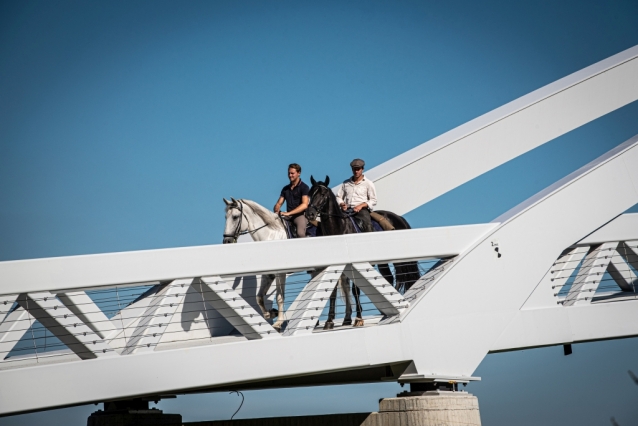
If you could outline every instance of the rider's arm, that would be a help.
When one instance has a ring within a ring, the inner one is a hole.
[[[308,206],[309,200],[307,195],[303,195],[301,200],[301,204],[296,208],[289,212],[287,212],[287,215],[293,215],[304,212],[307,208]]]
[[[368,187],[368,198],[367,207],[368,207],[372,210],[376,206],[377,202],[376,190],[375,186],[372,181],[367,181],[369,182]]]
[[[358,212],[363,209],[368,207],[368,203],[364,202],[354,207],[353,210],[356,212]]]
[[[337,202],[339,206],[343,207],[345,204],[344,199],[345,195],[344,184],[341,184],[339,187],[336,197]]]
[[[283,196],[280,196],[276,204],[273,209],[273,210],[275,213],[279,213],[280,209],[283,204],[285,200]]]

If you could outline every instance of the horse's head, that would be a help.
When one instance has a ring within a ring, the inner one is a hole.
[[[226,206],[225,210],[226,216],[226,222],[223,237],[223,244],[236,243],[240,234],[248,229],[248,224],[243,211],[243,203],[231,197],[231,201],[228,201],[224,198],[223,200]]]
[[[328,187],[330,180],[327,175],[324,182],[316,181],[311,175],[311,180],[312,186],[309,192],[309,203],[305,213],[306,218],[310,221],[315,221],[320,214],[320,213],[324,208],[329,198],[331,191]]]

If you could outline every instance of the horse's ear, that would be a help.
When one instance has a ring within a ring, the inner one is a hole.
[[[326,175],[325,184],[325,186],[329,186],[330,179],[329,176]]]
[[[238,204],[238,202],[232,197],[231,196],[231,200],[233,204]]]
[[[313,187],[314,186],[315,186],[317,182],[316,181],[311,174],[310,180]]]
[[[224,198],[223,199],[224,203],[228,206],[230,206],[232,203],[228,201]]]

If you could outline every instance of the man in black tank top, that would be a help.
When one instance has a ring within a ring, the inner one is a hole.
[[[298,237],[306,237],[306,228],[308,223],[304,213],[308,206],[308,199],[309,187],[300,179],[301,169],[300,165],[294,163],[289,165],[288,172],[289,184],[283,187],[278,200],[273,210],[276,213],[280,213],[282,217],[295,223]],[[281,212],[281,207],[285,200],[287,211]]]

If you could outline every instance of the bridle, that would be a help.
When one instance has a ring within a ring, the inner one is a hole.
[[[337,217],[342,218],[344,217],[342,213],[338,214],[339,215],[332,214],[327,211],[324,212],[323,210],[326,206],[329,198],[329,195],[326,196],[325,199],[321,205],[317,206],[313,204],[313,200],[315,195],[316,195],[316,191],[314,192],[309,203],[309,208],[311,207],[317,210],[318,215],[328,217]],[[331,191],[326,185],[316,184],[317,188],[322,188],[327,191]]]
[[[237,200],[237,206],[233,207],[229,209],[238,208],[240,212],[239,220],[233,234],[223,234],[223,238],[233,238],[233,243],[237,243],[237,241],[240,235],[252,234],[265,227],[268,225],[267,223],[258,228],[252,230],[241,231],[242,222],[245,216],[243,209],[243,204],[241,200]],[[248,221],[247,217],[245,221]]]

